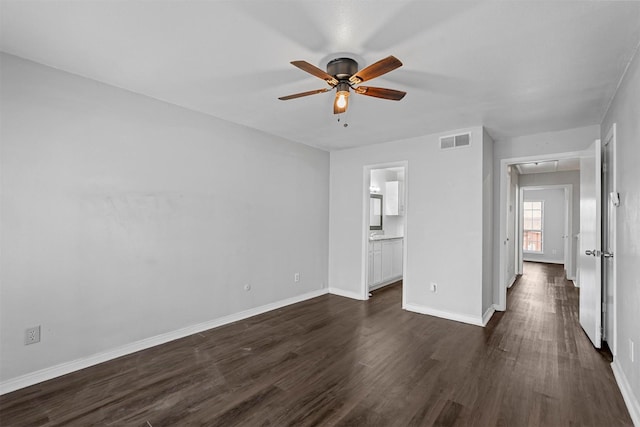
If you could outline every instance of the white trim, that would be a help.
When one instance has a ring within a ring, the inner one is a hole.
[[[0,383],[0,395],[4,394],[64,375],[127,355],[204,331],[222,326],[313,298],[326,294],[328,290],[324,288],[289,298],[232,314],[223,317],[144,339],[96,354],[46,368],[4,381]]]
[[[494,304],[492,304],[485,312],[482,317],[482,326],[485,327],[488,323],[492,317],[496,310],[496,308]]]
[[[611,222],[612,232],[607,231],[610,246],[614,255],[611,259],[612,267],[612,283],[610,283],[612,290],[612,311],[613,327],[612,325],[613,336],[611,340],[607,336],[607,341],[610,342],[610,348],[614,357],[617,355],[617,285],[617,222],[616,207],[610,208],[611,202],[607,193],[605,202],[608,210],[612,215],[608,214],[607,219]],[[612,177],[611,187],[615,193],[618,191],[617,182],[617,141],[617,124],[613,123],[606,136],[604,146],[605,151],[607,145],[611,143],[611,159],[608,159],[607,167],[610,167],[612,171],[611,175]],[[609,228],[609,223],[602,225]]]
[[[404,275],[407,270],[407,239],[409,179],[408,178],[408,160],[382,163],[363,166],[363,200],[362,223],[361,272],[360,296],[354,297],[352,292],[343,293],[339,293],[344,291],[337,289],[335,293],[339,295],[360,300],[369,300],[369,289],[367,281],[369,266],[369,220],[370,216],[369,209],[369,203],[370,193],[369,188],[371,184],[371,170],[402,167],[404,170],[404,195],[403,258],[403,275],[400,279],[404,279]],[[406,296],[405,287],[403,283],[402,298],[402,305],[406,304]]]
[[[349,298],[354,298],[360,300],[368,300],[369,296],[367,281],[369,268],[369,237],[371,232],[370,227],[370,201],[371,171],[376,167],[372,166],[363,166],[363,200],[361,250],[361,272],[360,295],[356,297],[345,294],[341,294],[342,290],[336,289],[335,294]],[[333,293],[330,287],[330,293]]]
[[[640,403],[635,396],[631,387],[624,373],[617,361],[617,358],[614,357],[614,361],[610,364],[615,378],[633,422],[635,426],[640,426]]]
[[[445,311],[433,309],[431,308],[413,304],[406,304],[404,307],[405,310],[409,311],[433,316],[449,320],[470,324],[483,327],[483,318],[479,316],[473,316]]]
[[[507,282],[507,288],[511,288],[515,282],[517,278],[517,275],[514,274],[511,279]],[[495,309],[495,304],[494,307]]]
[[[348,291],[341,289],[333,287],[330,287],[328,291],[330,294],[348,298],[358,300],[364,300],[369,298],[367,297],[368,298],[363,298],[363,296],[359,293],[351,291]]]

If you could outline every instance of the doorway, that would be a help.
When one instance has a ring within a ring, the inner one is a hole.
[[[520,188],[524,186],[538,186],[561,185],[544,179],[551,177],[551,172],[563,172],[567,161],[574,166],[567,166],[571,170],[579,169],[579,158],[583,152],[567,152],[552,154],[503,159],[500,164],[500,176],[499,213],[500,211],[498,277],[496,310],[505,311],[507,307],[506,295],[507,289],[514,281],[517,275],[522,273],[522,249],[523,244],[521,240],[520,225],[517,219],[521,217],[522,202]],[[567,227],[569,231],[564,239],[567,246],[567,251],[573,257],[576,252],[578,233],[574,230],[579,222],[572,219],[572,227]],[[575,260],[571,258],[572,265],[571,269],[575,271]],[[578,196],[573,192],[572,199]],[[567,278],[572,278],[570,273]],[[528,176],[533,178],[524,178]]]
[[[372,296],[372,292],[403,281],[406,268],[406,238],[408,181],[407,177],[408,167],[407,162],[396,162],[394,163],[373,165],[364,167],[364,181],[363,244],[363,256],[362,295],[365,300]],[[403,308],[405,304],[405,294],[403,289],[402,296]]]

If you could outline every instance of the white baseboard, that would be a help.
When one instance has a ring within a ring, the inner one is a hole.
[[[623,371],[618,363],[616,358],[614,356],[614,360],[611,364],[613,373],[622,395],[634,425],[640,427],[640,403],[634,393]]]
[[[491,305],[485,312],[482,317],[482,325],[484,328],[492,317],[496,310],[496,305]]]
[[[324,288],[300,295],[233,314],[152,337],[148,338],[107,351],[47,368],[4,381],[0,383],[0,395],[4,394],[67,374],[117,358],[204,331],[238,321],[323,295],[328,293],[328,289]]]
[[[507,283],[507,288],[511,288],[515,282],[517,278],[517,275],[514,275]]]
[[[352,299],[360,300],[364,300],[363,296],[355,292],[345,290],[333,287],[330,287],[328,291],[331,294],[340,296]]]
[[[557,264],[564,264],[564,260],[540,258],[536,259],[531,259],[523,258],[523,261],[534,262],[544,263]]]
[[[392,284],[398,282],[398,281],[403,279],[403,275],[396,277],[380,283],[376,285],[369,287],[369,292],[380,289],[384,287]]]
[[[463,314],[455,313],[439,310],[434,309],[427,307],[411,304],[406,304],[404,308],[409,311],[429,315],[446,319],[474,325],[484,327],[483,318],[479,316],[471,316]]]

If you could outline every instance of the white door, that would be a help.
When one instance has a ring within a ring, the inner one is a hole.
[[[601,302],[602,298],[601,287],[601,145],[600,140],[596,140],[580,160],[580,285],[579,312],[580,324],[596,348],[601,348],[601,337],[602,311]]]
[[[505,277],[507,281],[507,286],[511,284],[516,274],[516,238],[516,224],[515,220],[516,204],[515,196],[517,191],[514,177],[515,171],[513,166],[511,166],[507,175],[507,186],[508,190],[507,197],[507,207],[506,240],[505,242],[507,254]]]
[[[602,245],[603,249],[602,266],[602,290],[603,307],[607,307],[603,316],[603,341],[607,342],[614,356],[617,352],[616,333],[615,299],[616,295],[615,275],[616,227],[616,214],[615,210],[618,203],[616,199],[617,194],[615,184],[615,141],[616,133],[614,124],[608,134],[603,147],[602,156],[603,177],[602,185],[603,189],[602,196],[603,208],[602,212],[603,216]]]
[[[569,240],[571,237],[571,233],[569,225],[570,205],[569,192],[567,188],[565,188],[564,193],[564,226],[563,237],[564,263],[565,275],[567,278],[571,276],[572,263],[570,250],[569,247]]]

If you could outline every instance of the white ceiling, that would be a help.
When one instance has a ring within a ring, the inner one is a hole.
[[[483,124],[496,139],[600,123],[620,79],[640,40],[640,2],[538,1],[468,2],[446,1],[250,1],[105,0],[81,1],[27,0],[2,1],[0,50],[299,142],[329,150],[366,145]],[[361,68],[391,54],[399,58],[405,66],[366,84],[408,91],[406,98],[397,102],[352,95],[345,129],[332,113],[332,92],[281,102],[278,96],[326,87],[326,83],[288,64],[293,60],[305,60],[321,67],[337,52],[349,52],[364,61]]]

